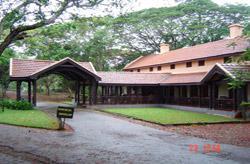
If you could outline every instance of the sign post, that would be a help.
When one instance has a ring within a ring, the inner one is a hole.
[[[58,118],[60,123],[59,124],[59,129],[64,129],[65,119],[68,118],[72,119],[73,117],[74,111],[74,107],[58,106],[57,113],[57,118]]]

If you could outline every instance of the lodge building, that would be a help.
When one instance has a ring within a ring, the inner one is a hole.
[[[170,104],[186,106],[191,106],[225,110],[238,110],[240,102],[245,101],[250,101],[250,78],[245,80],[245,85],[239,89],[229,89],[227,77],[235,78],[238,71],[250,71],[250,63],[247,62],[239,64],[232,62],[235,60],[248,49],[250,45],[249,38],[242,35],[243,27],[237,23],[229,26],[231,37],[221,40],[175,50],[169,50],[172,48],[167,44],[161,44],[160,53],[139,57],[125,66],[122,72],[97,72],[90,62],[77,62],[69,58],[66,58],[59,61],[33,60],[11,59],[10,64],[10,79],[17,82],[17,98],[19,101],[22,97],[21,92],[21,86],[22,82],[28,82],[28,100],[36,106],[36,81],[40,78],[49,74],[59,74],[70,80],[74,80],[76,83],[75,101],[79,104],[110,104]],[[87,87],[89,90],[89,95],[85,95]]]

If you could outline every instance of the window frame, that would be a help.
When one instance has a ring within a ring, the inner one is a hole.
[[[161,71],[162,69],[162,67],[161,66],[157,66],[157,71]]]
[[[186,62],[186,67],[188,68],[192,67],[192,62]]]
[[[175,64],[171,64],[170,67],[170,69],[175,69]]]
[[[205,60],[199,60],[198,62],[198,66],[205,66]],[[201,63],[202,63],[202,64],[201,65]]]

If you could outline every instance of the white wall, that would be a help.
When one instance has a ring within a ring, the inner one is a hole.
[[[229,93],[228,86],[227,84],[220,84],[218,87],[218,98],[221,98],[219,97],[224,96],[229,97]]]

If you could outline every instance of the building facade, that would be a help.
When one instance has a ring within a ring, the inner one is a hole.
[[[236,59],[249,48],[249,38],[242,36],[243,26],[236,24],[230,26],[230,37],[226,39],[221,40],[175,50],[170,50],[170,45],[166,44],[161,44],[161,52],[158,54],[154,54],[140,57],[125,66],[122,72],[96,72],[91,63],[87,62],[77,62],[69,58],[66,58],[59,61],[48,61],[28,60],[12,59],[10,63],[10,79],[17,82],[17,99],[21,99],[20,90],[21,83],[26,81],[29,85],[29,99],[35,106],[36,102],[36,82],[39,78],[47,75],[53,73],[62,75],[72,80],[76,81],[76,90],[75,99],[78,104],[86,104],[87,100],[91,104],[170,104],[201,107],[225,110],[238,110],[241,101],[250,101],[250,82],[246,79],[244,88],[234,90],[229,88],[227,84],[227,78],[235,78],[235,72],[240,71],[250,71],[250,63],[238,64],[230,62]],[[86,95],[86,89],[89,89],[89,95]]]

